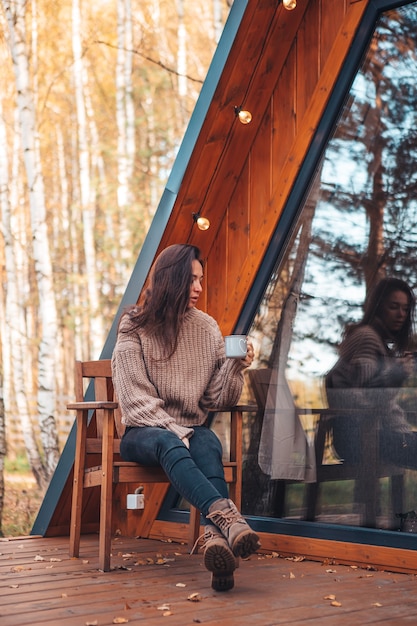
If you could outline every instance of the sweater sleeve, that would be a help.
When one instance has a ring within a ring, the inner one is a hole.
[[[379,415],[389,414],[391,422],[397,410],[395,400],[399,389],[406,376],[399,360],[387,354],[386,350],[381,340],[373,329],[362,327],[352,332],[344,341],[341,346],[339,359],[326,378],[326,390],[330,408],[342,409],[351,408],[358,410],[371,411],[372,417],[376,410]]]
[[[217,363],[205,392],[200,402],[200,406],[205,409],[214,409],[233,406],[237,404],[241,395],[244,380],[243,373],[247,366],[242,359],[227,359],[225,355],[224,340],[218,328],[216,339]]]
[[[359,387],[381,388],[388,387],[400,387],[406,376],[404,370],[398,360],[385,354],[381,347],[379,342],[374,333],[367,332],[363,332],[351,340],[354,348],[354,353],[350,363],[351,365],[352,386]]]

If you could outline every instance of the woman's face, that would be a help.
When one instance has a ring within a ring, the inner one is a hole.
[[[384,302],[382,309],[382,320],[388,330],[393,333],[399,332],[402,328],[407,318],[410,306],[408,295],[404,292],[399,290],[391,293]]]
[[[203,272],[201,263],[197,260],[192,260],[192,280],[190,288],[190,296],[188,308],[196,307],[197,302],[202,291],[202,285],[201,285],[203,278]]]

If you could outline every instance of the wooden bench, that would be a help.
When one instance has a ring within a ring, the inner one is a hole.
[[[70,543],[69,552],[71,557],[79,557],[84,490],[98,486],[101,491],[99,533],[99,568],[104,571],[110,571],[110,562],[112,531],[112,512],[113,486],[119,483],[130,483],[134,486],[154,485],[151,496],[147,499],[135,535],[147,538],[170,485],[168,478],[161,467],[148,467],[135,463],[123,461],[120,456],[120,439],[124,431],[119,406],[115,397],[112,380],[110,360],[77,362],[75,366],[75,396],[76,402],[68,404],[67,409],[76,411],[76,443],[70,529]],[[230,412],[230,451],[229,460],[224,463],[225,477],[229,487],[229,495],[240,509],[241,502],[242,462],[242,412],[254,409],[250,406],[238,406],[230,408],[217,409],[217,412]],[[188,544],[191,550],[200,534],[200,512],[191,506],[188,537]],[[91,389],[91,384],[94,389],[94,401],[85,399],[85,389]]]

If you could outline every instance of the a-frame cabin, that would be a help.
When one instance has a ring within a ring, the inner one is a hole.
[[[170,176],[101,357],[111,357],[119,314],[125,305],[136,301],[156,253],[172,243],[187,242],[199,246],[206,261],[204,294],[200,305],[218,320],[223,333],[250,333],[260,353],[255,368],[272,369],[288,383],[294,403],[314,411],[326,403],[321,395],[321,380],[336,354],[335,347],[344,323],[356,317],[372,272],[382,261],[390,267],[387,250],[398,249],[397,262],[408,271],[410,283],[417,285],[417,269],[400,260],[401,242],[412,229],[412,207],[404,200],[406,226],[400,231],[386,189],[401,186],[398,153],[412,127],[417,48],[417,2],[378,0],[298,0],[295,10],[287,11],[280,0],[235,0]],[[257,460],[261,438],[264,456],[269,453],[262,435],[262,411],[247,422],[243,444],[247,470],[243,481],[244,511],[262,536],[263,547],[296,554],[417,571],[414,555],[417,538],[412,532],[399,532],[386,519],[413,509],[414,470],[403,472],[406,494],[404,510],[385,512],[390,475],[378,483],[378,516],[371,529],[361,521],[360,506],[352,480],[339,480],[321,485],[322,498],[307,516],[305,501],[309,483],[282,473],[273,461],[269,472],[260,472]],[[48,536],[68,534],[75,435],[71,433],[31,533]],[[181,537],[183,515],[171,497],[154,525],[153,536]],[[372,248],[374,218],[368,208],[375,203],[384,219],[379,244],[384,250]],[[114,512],[115,529],[135,535],[128,513],[117,505]],[[97,528],[97,499],[91,498],[86,513],[86,530]],[[302,424],[308,437],[314,437],[315,420],[310,420],[306,409]],[[195,220],[199,215],[210,219],[210,229],[200,231]],[[252,122],[242,125],[238,115],[240,110],[251,112]],[[390,119],[387,111],[395,101],[395,111]],[[244,394],[254,394],[249,381]],[[408,254],[417,246],[412,239]],[[400,94],[400,83],[408,87]],[[272,445],[269,455],[278,454]]]

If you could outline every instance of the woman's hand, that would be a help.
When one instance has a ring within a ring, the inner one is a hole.
[[[254,358],[254,348],[252,343],[248,338],[247,343],[247,351],[246,358],[242,359],[245,364],[246,367],[249,367],[251,365]]]
[[[174,422],[173,422],[168,425],[168,429],[174,433],[183,443],[189,450],[189,440],[192,436],[194,434],[194,430],[192,428],[180,425]]]

